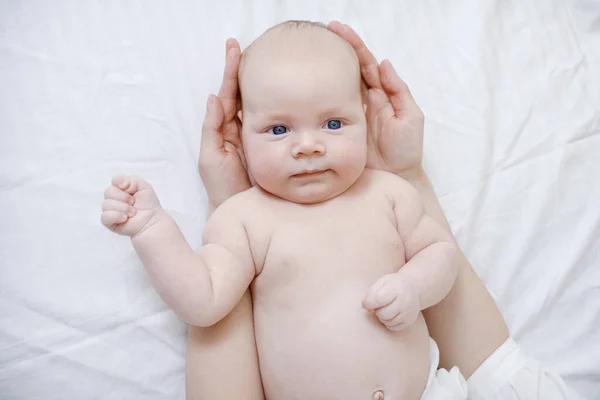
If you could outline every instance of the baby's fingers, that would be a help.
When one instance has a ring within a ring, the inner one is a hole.
[[[102,211],[117,211],[130,217],[135,216],[136,212],[135,208],[128,204],[124,202],[111,199],[105,199],[102,204]]]
[[[418,309],[415,304],[406,301],[401,292],[394,300],[392,303],[387,306],[377,309],[375,313],[379,320],[389,329],[393,331],[401,331],[414,323],[418,316]]]
[[[127,215],[118,211],[103,211],[101,215],[101,221],[103,225],[111,230],[115,229],[117,225],[121,224],[127,221],[128,218]]]
[[[393,327],[398,327],[398,325],[405,325],[407,321],[407,317],[404,313],[401,313],[397,314],[391,318],[387,319],[382,319],[378,314],[378,319],[387,327],[391,329]]]
[[[120,175],[122,176],[117,176],[112,179],[112,184],[122,190],[130,194],[134,194],[137,192],[151,187],[149,183],[140,178],[136,176],[128,176]]]
[[[397,332],[401,331],[411,326],[406,320],[403,320],[397,324],[393,325],[386,323],[384,323],[388,329],[392,331]]]
[[[386,306],[376,309],[375,313],[379,320],[384,323],[387,321],[391,321],[400,315],[402,311],[397,296],[392,302],[392,303]]]
[[[363,308],[370,311],[384,307],[388,305],[394,301],[396,297],[396,292],[389,286],[389,281],[394,278],[394,274],[390,274],[381,278],[372,285],[362,303]]]
[[[118,188],[117,186],[111,185],[105,190],[104,195],[104,199],[110,199],[125,203],[132,205],[134,204],[134,198],[128,193]]]

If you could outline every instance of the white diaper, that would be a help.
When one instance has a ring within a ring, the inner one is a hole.
[[[551,372],[540,363],[527,357],[513,339],[510,338],[489,357],[482,364],[467,381],[469,400],[568,400],[568,391],[562,379],[556,374]]]
[[[430,338],[430,371],[426,387],[420,400],[466,400],[468,391],[466,381],[456,366],[449,371],[443,369],[438,369],[439,361],[439,351],[436,342]]]

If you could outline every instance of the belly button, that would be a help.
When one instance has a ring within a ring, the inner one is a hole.
[[[372,400],[384,400],[384,394],[382,390],[376,390],[373,394]]]

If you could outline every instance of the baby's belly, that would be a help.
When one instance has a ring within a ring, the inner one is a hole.
[[[337,290],[321,302],[312,302],[309,296],[298,299],[298,305],[289,300],[286,307],[274,307],[261,301],[260,295],[255,296],[255,329],[264,389],[268,400],[290,400],[349,399],[372,400],[374,391],[383,390],[385,400],[418,400],[425,388],[429,366],[429,336],[423,317],[419,316],[415,324],[403,332],[391,332],[374,317],[360,307],[364,290],[349,289]]]

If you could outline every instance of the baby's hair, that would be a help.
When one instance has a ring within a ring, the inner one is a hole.
[[[313,28],[315,27],[327,29],[327,27],[324,23],[305,20],[288,20],[283,22],[268,29],[267,32],[271,30],[279,27],[285,29],[291,29],[295,28],[299,29],[306,28]]]
[[[306,20],[287,20],[269,28],[260,36],[254,41],[241,53],[239,67],[238,71],[242,71],[246,60],[251,52],[256,42],[260,40],[263,36],[272,31],[277,29],[281,33],[285,34],[286,32],[290,32],[294,30],[299,30],[315,28],[318,29],[323,29],[329,32],[327,25],[321,22],[318,22]],[[241,90],[238,93],[238,103],[240,107],[242,103],[242,95]],[[346,45],[351,49],[350,45],[346,43]],[[354,50],[351,51],[354,55]],[[364,93],[361,92],[364,98]],[[344,43],[346,42],[342,39]]]
[[[266,30],[261,36],[275,29],[279,29],[282,31],[288,31],[293,29],[318,28],[324,29],[328,29],[324,23],[305,20],[288,20],[271,27]],[[250,51],[254,42],[253,42],[242,52],[240,61],[240,65],[242,64],[247,55]]]
[[[327,26],[321,22],[317,22],[306,20],[287,20],[269,28],[261,36],[261,37],[267,33],[275,29],[279,29],[283,32],[287,31],[291,31],[293,29],[297,29],[316,28],[328,30]],[[253,46],[254,42],[252,42],[247,48],[242,51],[240,58],[240,69],[242,69],[245,61]],[[238,95],[238,100],[241,105],[241,92]]]

